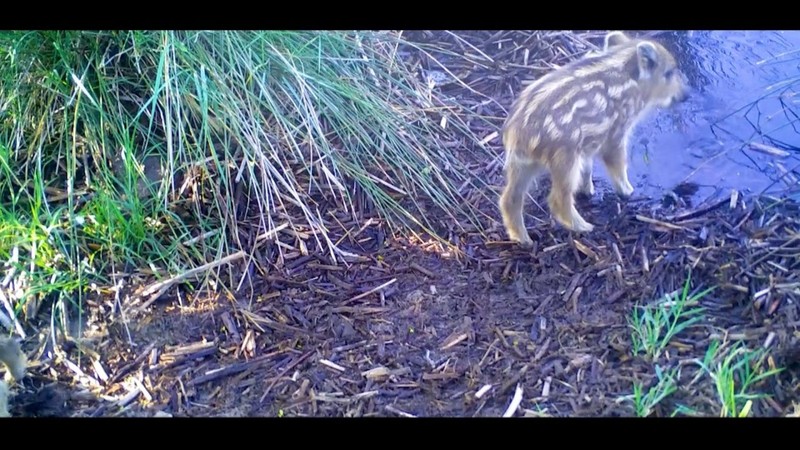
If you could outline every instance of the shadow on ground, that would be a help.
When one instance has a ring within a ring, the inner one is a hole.
[[[751,405],[754,416],[790,415],[799,401],[797,376],[798,315],[796,299],[773,266],[785,267],[789,279],[798,266],[797,206],[781,205],[716,203],[654,219],[640,205],[620,203],[612,194],[580,205],[600,229],[590,237],[576,236],[545,223],[532,230],[538,246],[530,253],[503,242],[465,241],[464,248],[470,259],[463,263],[424,248],[393,242],[371,252],[359,252],[365,259],[348,267],[334,266],[321,255],[303,263],[293,276],[269,276],[237,298],[165,297],[127,328],[116,324],[98,346],[99,364],[83,363],[84,377],[95,380],[92,402],[85,392],[70,402],[75,415],[152,415],[159,412],[183,416],[367,416],[371,415],[458,416],[502,416],[519,386],[522,398],[517,415],[594,416],[634,416],[633,403],[623,397],[631,395],[637,382],[646,388],[655,386],[655,364],[633,353],[629,322],[634,305],[682,288],[687,267],[693,267],[692,281],[699,289],[714,284],[723,286],[699,302],[707,310],[701,322],[677,335],[657,362],[662,368],[681,368],[676,391],[651,409],[654,415],[670,415],[678,411],[694,411],[703,415],[718,415],[721,407],[714,381],[694,362],[703,360],[711,343],[739,341],[754,349],[768,343],[771,364],[787,370],[752,387],[753,391],[772,395]],[[754,292],[768,288],[773,294],[759,303],[750,301]],[[98,374],[97,364],[108,374],[105,383]],[[377,228],[368,228],[366,236],[377,237]]]

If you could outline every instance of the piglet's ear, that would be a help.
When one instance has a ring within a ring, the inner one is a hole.
[[[652,74],[652,72],[658,64],[658,59],[659,57],[657,48],[652,42],[642,42],[637,45],[637,56],[639,68],[639,78],[644,79],[649,78]]]
[[[610,31],[605,37],[604,42],[604,46],[603,50],[606,51],[610,48],[624,43],[629,41],[629,38],[621,31]]]

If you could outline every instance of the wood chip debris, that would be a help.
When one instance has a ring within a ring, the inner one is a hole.
[[[514,395],[508,407],[504,413],[502,417],[507,418],[513,416],[517,410],[522,400],[523,396],[523,390],[521,385],[517,384]]]
[[[551,386],[552,381],[552,377],[548,376],[545,380],[542,391],[542,397],[545,398],[549,397]]]
[[[337,364],[326,359],[320,359],[319,362],[320,363],[325,366],[337,371],[341,372],[345,372],[346,370],[345,368]]]
[[[488,385],[485,385],[475,393],[475,398],[479,399],[485,395],[490,389],[491,391],[492,385],[490,384],[486,384]]]
[[[468,333],[462,333],[453,337],[451,340],[440,347],[441,350],[446,350],[451,348],[468,339],[469,335]]]
[[[409,418],[415,418],[417,417],[413,415],[400,410],[395,407],[391,405],[386,405],[385,408],[388,411],[398,415],[402,417]]]

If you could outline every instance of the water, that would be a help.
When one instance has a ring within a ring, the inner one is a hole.
[[[779,192],[787,190],[787,183],[778,179],[785,172],[800,168],[800,84],[800,31],[681,31],[657,34],[657,38],[673,51],[694,90],[691,98],[671,111],[659,111],[643,121],[631,138],[630,179],[638,194],[658,197],[681,182],[695,182],[700,188],[696,196],[702,199],[714,194],[726,195],[733,189],[745,192]],[[749,142],[764,144],[789,152],[790,156],[778,157],[750,150]],[[793,174],[800,180],[799,170]]]

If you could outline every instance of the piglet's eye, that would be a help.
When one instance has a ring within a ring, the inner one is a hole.
[[[674,69],[671,69],[665,72],[665,77],[668,79],[672,78],[674,74]]]

